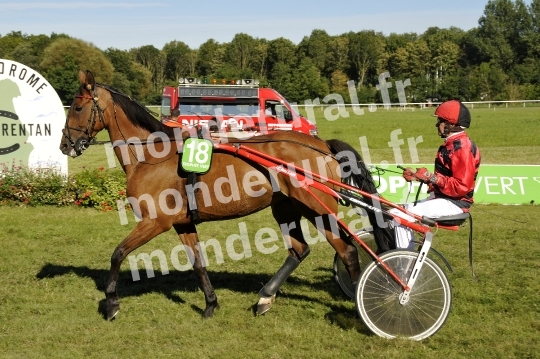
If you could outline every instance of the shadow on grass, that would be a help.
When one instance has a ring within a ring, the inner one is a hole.
[[[144,270],[139,270],[141,279],[133,282],[131,270],[124,270],[120,272],[118,280],[118,293],[120,297],[139,296],[150,293],[160,293],[164,295],[173,302],[180,303],[186,303],[177,293],[179,291],[190,292],[199,291],[199,282],[193,271],[171,271],[166,275],[162,275],[160,271],[155,271],[155,277],[148,278]],[[270,275],[262,274],[236,273],[234,272],[217,272],[207,271],[215,288],[223,288],[242,293],[256,293],[261,287],[261,283],[265,283],[270,279]],[[105,285],[109,275],[109,269],[95,269],[84,266],[74,266],[58,265],[46,263],[36,275],[37,279],[53,278],[73,273],[82,278],[91,278],[94,282],[98,290],[105,292]]]
[[[167,275],[162,275],[159,271],[155,271],[155,277],[147,278],[144,269],[140,271],[142,278],[138,281],[133,281],[131,271],[125,270],[120,272],[118,283],[118,294],[120,298],[124,297],[139,296],[150,293],[160,293],[173,302],[183,304],[187,302],[177,293],[199,291],[199,281],[193,271],[182,272],[178,271],[172,271]],[[240,293],[257,293],[265,283],[269,281],[272,275],[221,271],[207,271],[214,288],[225,289]],[[298,301],[315,302],[327,307],[331,310],[324,316],[328,321],[339,326],[344,329],[355,329],[364,334],[370,333],[359,321],[355,311],[342,305],[334,305],[326,300],[322,300],[312,292],[304,294],[282,293],[278,294]],[[93,280],[97,289],[104,292],[106,283],[109,273],[109,269],[98,269],[81,266],[58,265],[47,262],[36,275],[39,280],[64,276],[73,273],[81,278],[89,278]],[[315,282],[292,276],[288,278],[287,282],[295,286],[307,286],[315,290],[327,291],[334,300],[347,300],[335,282],[331,280],[331,269],[323,268],[316,269],[323,274],[317,275]],[[98,311],[105,319],[105,312],[104,308],[105,298],[98,304]],[[191,309],[202,315],[205,309],[191,304]]]
[[[162,275],[160,271],[155,271],[155,277],[148,278],[145,271],[141,269],[141,279],[133,282],[131,271],[124,270],[119,273],[118,286],[118,295],[122,297],[139,296],[150,293],[160,293],[173,302],[185,304],[185,300],[179,296],[177,292],[194,292],[199,290],[199,281],[193,271],[182,272],[178,271],[171,271],[166,275]],[[268,282],[272,275],[265,274],[256,274],[221,271],[207,271],[214,288],[225,289],[241,293],[257,293],[264,283]],[[60,277],[72,273],[82,278],[89,278],[93,280],[98,290],[104,292],[109,273],[109,269],[96,269],[85,266],[69,266],[46,263],[35,276],[39,279]],[[310,285],[309,281],[299,280],[298,285]]]

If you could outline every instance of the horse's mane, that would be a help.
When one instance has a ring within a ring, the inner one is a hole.
[[[121,107],[129,121],[134,125],[140,128],[143,128],[151,133],[158,132],[163,132],[169,136],[174,136],[173,128],[164,125],[154,117],[155,113],[142,104],[137,100],[108,85],[100,84],[95,84],[109,91],[114,102]]]

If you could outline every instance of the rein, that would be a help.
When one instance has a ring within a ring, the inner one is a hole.
[[[163,160],[155,163],[151,163],[146,161],[139,161],[138,156],[134,152],[130,145],[148,145],[149,140],[142,140],[139,142],[129,142],[122,130],[118,121],[115,102],[112,100],[113,104],[114,116],[115,122],[120,133],[123,139],[135,161],[139,163],[151,165],[156,165],[166,161],[171,157],[166,156]],[[136,100],[128,96],[129,99],[144,109],[150,114],[158,115],[156,113],[150,110]],[[110,88],[102,85],[103,88],[111,92],[121,95],[125,95]],[[165,142],[160,139],[156,139],[151,143]],[[173,142],[171,138],[169,138],[169,142]]]

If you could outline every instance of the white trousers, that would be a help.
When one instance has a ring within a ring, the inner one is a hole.
[[[440,198],[429,198],[418,202],[416,206],[406,203],[405,208],[416,215],[434,218],[445,216],[455,215],[463,213],[462,209],[450,201]],[[413,241],[415,240],[414,231],[407,227],[398,224],[394,221],[395,230],[396,246],[398,249],[403,248],[413,249],[414,245]],[[414,222],[414,218],[404,213],[397,209],[391,209],[389,212],[400,217],[412,222]]]

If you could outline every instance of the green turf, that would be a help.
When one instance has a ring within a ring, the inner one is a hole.
[[[75,208],[0,208],[0,233],[3,243],[0,271],[2,278],[0,293],[0,353],[2,358],[107,358],[111,357],[134,358],[178,357],[183,358],[363,358],[536,358],[540,349],[539,259],[540,247],[539,206],[495,206],[479,205],[472,208],[475,224],[475,269],[479,282],[472,281],[467,259],[467,231],[451,232],[441,230],[435,235],[434,245],[450,262],[455,272],[448,275],[453,288],[453,306],[447,322],[438,333],[423,342],[389,341],[371,335],[358,319],[354,303],[344,297],[332,279],[331,268],[333,253],[328,243],[312,244],[312,253],[286,283],[272,310],[264,317],[253,317],[252,306],[258,299],[257,292],[278,268],[287,254],[281,242],[277,242],[281,250],[265,256],[253,248],[253,256],[236,262],[225,256],[224,264],[217,264],[210,250],[208,271],[221,305],[213,319],[201,320],[204,298],[193,272],[176,272],[168,258],[169,275],[161,275],[158,260],[154,260],[155,278],[148,278],[140,263],[140,281],[133,282],[127,261],[123,264],[119,285],[122,309],[114,322],[105,321],[98,310],[113,249],[135,224],[120,227],[117,213]],[[226,236],[238,232],[238,221],[201,224],[198,228],[202,241],[217,238],[225,249]],[[133,253],[149,253],[158,248],[168,255],[179,242],[174,232],[167,232]],[[245,219],[252,247],[255,231],[262,227],[277,229],[266,209]]]
[[[343,140],[360,149],[359,137],[365,136],[368,144],[372,163],[379,163],[385,161],[396,164],[396,158],[393,149],[389,147],[390,135],[392,131],[401,130],[400,138],[405,140],[401,148],[402,157],[406,163],[412,159],[410,153],[407,139],[412,138],[416,139],[421,135],[423,141],[418,143],[417,147],[419,158],[419,163],[431,163],[442,140],[437,136],[436,121],[432,115],[435,109],[420,109],[400,111],[394,108],[390,110],[379,109],[375,112],[365,111],[364,115],[359,116],[351,114],[350,118],[340,118],[335,121],[328,121],[323,114],[317,116],[317,124],[322,138],[337,138]],[[540,107],[512,107],[506,108],[493,108],[471,109],[472,127],[466,131],[481,149],[483,164],[540,164],[540,140],[538,136],[540,132]]]
[[[253,317],[252,306],[258,299],[257,292],[283,262],[286,252],[279,240],[280,251],[265,256],[254,248],[252,257],[235,262],[225,255],[224,263],[217,264],[211,250],[208,271],[222,307],[211,320],[200,319],[205,299],[192,272],[177,272],[168,259],[169,275],[161,275],[158,262],[154,259],[155,278],[148,278],[140,263],[140,281],[133,282],[128,261],[123,263],[119,286],[121,310],[115,322],[105,322],[99,310],[112,251],[135,225],[132,216],[128,225],[122,227],[117,212],[102,213],[92,209],[44,207],[0,207],[0,236],[3,242],[0,265],[2,280],[0,291],[0,358],[113,358],[154,358],[164,357],[199,358],[537,358],[540,351],[540,284],[538,280],[540,251],[539,206],[517,206],[475,205],[472,210],[475,227],[475,268],[479,281],[473,282],[468,265],[466,228],[456,232],[438,231],[433,244],[452,264],[454,272],[448,275],[453,288],[453,307],[447,322],[434,336],[420,343],[401,340],[390,341],[372,336],[357,318],[355,304],[344,297],[332,279],[331,267],[333,251],[327,243],[312,244],[312,253],[285,284],[273,309],[265,317]],[[321,138],[340,138],[360,149],[358,137],[367,136],[372,161],[393,160],[394,156],[387,143],[393,130],[402,129],[402,138],[423,136],[423,142],[418,145],[420,161],[431,162],[441,140],[437,136],[431,109],[397,112],[394,108],[329,122],[317,111]],[[540,109],[517,108],[472,109],[473,123],[469,133],[481,148],[484,163],[539,164]],[[202,242],[216,237],[224,250],[227,236],[238,232],[238,224],[245,221],[252,245],[255,232],[264,226],[279,231],[268,209],[239,220],[203,224],[198,227]],[[92,146],[83,156],[69,160],[70,173],[108,165],[103,146]],[[168,256],[179,241],[171,230],[136,251],[132,255],[161,250]],[[409,159],[408,146],[402,148],[404,160]],[[98,140],[106,140],[106,134],[100,134]]]
[[[400,150],[404,164],[413,160],[407,140],[414,137],[420,163],[431,163],[438,147],[443,142],[437,135],[432,109],[420,109],[400,111],[393,107],[391,110],[378,109],[374,112],[364,111],[364,115],[358,116],[349,110],[350,116],[332,121],[326,120],[323,110],[316,109],[315,113],[320,135],[323,139],[336,138],[347,142],[361,151],[359,138],[365,135],[372,163],[379,163],[385,161],[396,164],[396,158],[393,149],[389,147],[390,135],[394,130],[401,130],[399,137],[405,141]],[[482,164],[540,164],[540,107],[497,107],[493,108],[471,108],[472,124],[467,132],[480,148],[482,155]],[[102,145],[91,146],[81,157],[67,160],[70,173],[78,172],[86,168],[107,167],[107,159]],[[98,134],[98,140],[102,141],[109,140],[106,132]],[[417,140],[421,135],[422,143]]]

